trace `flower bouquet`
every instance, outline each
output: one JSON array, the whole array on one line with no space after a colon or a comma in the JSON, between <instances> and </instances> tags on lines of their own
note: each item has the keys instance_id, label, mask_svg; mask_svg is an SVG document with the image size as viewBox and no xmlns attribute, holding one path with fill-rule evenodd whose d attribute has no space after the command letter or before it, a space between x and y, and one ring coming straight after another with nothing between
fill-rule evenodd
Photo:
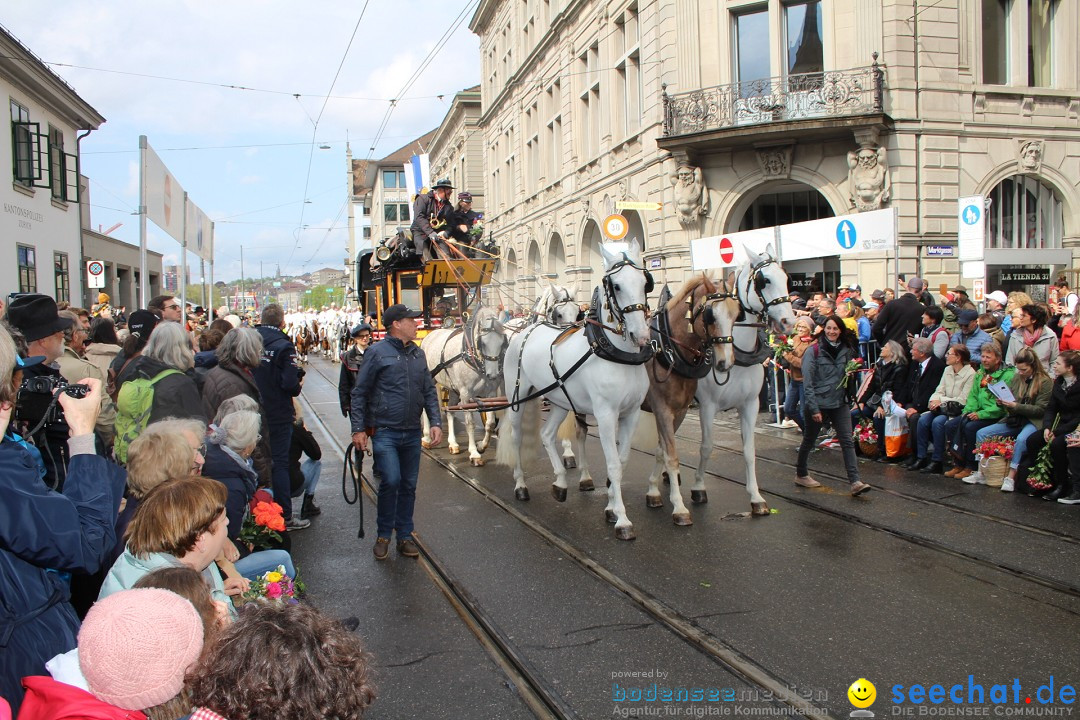
<instances>
[{"instance_id":1,"label":"flower bouquet","mask_svg":"<svg viewBox=\"0 0 1080 720\"><path fill-rule=\"evenodd\" d=\"M863 360L860 358L855 358L847 362L844 369L844 374L839 384L837 385L837 389L842 388L848 388L850 379L857 373L863 370Z\"/></svg>"},{"instance_id":2,"label":"flower bouquet","mask_svg":"<svg viewBox=\"0 0 1080 720\"><path fill-rule=\"evenodd\" d=\"M475 245L477 243L482 239L485 229L482 222L482 215L479 218L475 220L468 233L470 243Z\"/></svg>"},{"instance_id":3,"label":"flower bouquet","mask_svg":"<svg viewBox=\"0 0 1080 720\"><path fill-rule=\"evenodd\" d=\"M773 356L775 361L779 362L785 353L792 352L794 348L790 337L782 334L771 335L769 344L773 351Z\"/></svg>"},{"instance_id":4,"label":"flower bouquet","mask_svg":"<svg viewBox=\"0 0 1080 720\"><path fill-rule=\"evenodd\" d=\"M304 594L305 590L303 583L298 579L294 580L286 574L284 566L279 565L276 570L270 571L252 580L249 589L242 596L244 603L261 601L285 604L298 604L298 599Z\"/></svg>"},{"instance_id":5,"label":"flower bouquet","mask_svg":"<svg viewBox=\"0 0 1080 720\"><path fill-rule=\"evenodd\" d=\"M986 484L991 487L1000 487L1008 471L1009 461L1014 455L1015 439L1010 437L992 436L987 438L975 448L975 455L979 462L979 469L986 480Z\"/></svg>"},{"instance_id":6,"label":"flower bouquet","mask_svg":"<svg viewBox=\"0 0 1080 720\"><path fill-rule=\"evenodd\" d=\"M862 455L866 457L873 458L879 456L879 448L878 444L879 438L872 421L868 419L863 419L855 428L853 432L853 437Z\"/></svg>"},{"instance_id":7,"label":"flower bouquet","mask_svg":"<svg viewBox=\"0 0 1080 720\"><path fill-rule=\"evenodd\" d=\"M1046 491L1053 488L1053 458L1051 452L1051 443L1046 443L1039 451L1027 477L1027 484L1035 491ZM1058 413L1050 430L1051 433L1055 432L1060 420L1060 415Z\"/></svg>"},{"instance_id":8,"label":"flower bouquet","mask_svg":"<svg viewBox=\"0 0 1080 720\"><path fill-rule=\"evenodd\" d=\"M273 548L278 547L282 540L280 533L285 531L285 523L280 505L272 501L262 500L256 497L250 502L249 512L245 514L239 537L241 541L245 543L253 550Z\"/></svg>"}]
</instances>

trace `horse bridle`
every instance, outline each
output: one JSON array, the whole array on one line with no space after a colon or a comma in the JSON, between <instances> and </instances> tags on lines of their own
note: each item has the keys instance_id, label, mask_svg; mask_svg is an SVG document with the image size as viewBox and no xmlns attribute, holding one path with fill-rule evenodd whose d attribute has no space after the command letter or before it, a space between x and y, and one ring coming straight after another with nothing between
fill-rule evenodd
<instances>
[{"instance_id":1,"label":"horse bridle","mask_svg":"<svg viewBox=\"0 0 1080 720\"><path fill-rule=\"evenodd\" d=\"M606 309L615 317L619 334L623 332L625 314L640 311L647 316L649 312L648 303L636 303L620 308L615 301L617 300L611 276L625 266L629 266L641 272L648 278L647 270L638 266L623 252L623 259L617 262L606 271L602 279L602 285L604 289ZM650 292L647 287L645 293Z\"/></svg>"},{"instance_id":2,"label":"horse bridle","mask_svg":"<svg viewBox=\"0 0 1080 720\"><path fill-rule=\"evenodd\" d=\"M718 324L715 318L714 304L729 299L737 299L735 295L726 291L726 282L721 280L721 290L716 292L705 295L691 313L690 321L692 326L700 315L702 317L705 329L705 340L712 345L735 344L733 335L724 336L714 335L710 332L710 327L714 327Z\"/></svg>"}]
</instances>

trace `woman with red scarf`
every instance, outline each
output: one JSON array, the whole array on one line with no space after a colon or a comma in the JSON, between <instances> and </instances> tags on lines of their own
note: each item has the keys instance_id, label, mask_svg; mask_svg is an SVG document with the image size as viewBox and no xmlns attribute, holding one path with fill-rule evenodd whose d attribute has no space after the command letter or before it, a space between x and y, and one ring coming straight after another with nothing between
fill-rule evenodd
<instances>
[{"instance_id":1,"label":"woman with red scarf","mask_svg":"<svg viewBox=\"0 0 1080 720\"><path fill-rule=\"evenodd\" d=\"M1048 314L1041 306L1033 303L1023 305L1010 334L1005 359L1006 365L1012 366L1019 351L1025 347L1029 348L1035 353L1043 367L1052 368L1059 351L1059 341L1054 332L1047 327Z\"/></svg>"}]
</instances>

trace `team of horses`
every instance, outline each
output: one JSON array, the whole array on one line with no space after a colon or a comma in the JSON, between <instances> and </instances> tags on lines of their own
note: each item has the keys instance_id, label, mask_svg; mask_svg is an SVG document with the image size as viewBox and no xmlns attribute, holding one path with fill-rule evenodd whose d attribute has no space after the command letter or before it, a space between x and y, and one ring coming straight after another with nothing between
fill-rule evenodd
<instances>
[{"instance_id":1,"label":"team of horses","mask_svg":"<svg viewBox=\"0 0 1080 720\"><path fill-rule=\"evenodd\" d=\"M347 319L343 316L328 323L321 323L316 317L304 322L296 322L285 329L295 347L298 359L302 363L306 363L311 352L315 352L324 358L336 363L340 361L340 355L348 349L349 341L349 329Z\"/></svg>"},{"instance_id":2,"label":"team of horses","mask_svg":"<svg viewBox=\"0 0 1080 720\"><path fill-rule=\"evenodd\" d=\"M737 409L740 418L746 483L753 515L767 515L770 509L758 490L754 445L759 396L764 379L762 331L790 332L795 319L788 297L787 277L769 246L761 255L750 251L746 262L724 278L695 275L673 294L665 285L656 312L650 314L647 297L653 289L653 279L643 265L640 246L634 240L618 252L601 245L604 271L587 315L564 287L548 286L527 318L503 323L494 309L480 306L461 327L431 331L422 343L434 380L448 392L450 404L464 411L470 463L481 466L492 435L495 413L487 412L487 423L477 421L479 407L504 409L495 461L513 468L516 499L530 499L523 463L534 458L542 445L556 477L550 491L558 502L567 498L567 470L580 466L579 490L594 489L583 449L587 433L585 417L593 417L605 458L608 492L605 520L614 524L617 539L630 540L636 536L623 500L622 479L642 409L651 412L658 444L645 502L650 507L662 507L661 478L666 478L673 523L688 526L694 521L683 499L675 434L695 399L701 424L700 457L690 495L691 505L708 502L705 482L715 416L720 410ZM461 452L454 428L454 412L447 413L448 445L452 454ZM542 403L550 408L547 422L540 424ZM477 442L475 427L484 426L484 436ZM506 398L493 406L491 398Z\"/></svg>"}]
</instances>

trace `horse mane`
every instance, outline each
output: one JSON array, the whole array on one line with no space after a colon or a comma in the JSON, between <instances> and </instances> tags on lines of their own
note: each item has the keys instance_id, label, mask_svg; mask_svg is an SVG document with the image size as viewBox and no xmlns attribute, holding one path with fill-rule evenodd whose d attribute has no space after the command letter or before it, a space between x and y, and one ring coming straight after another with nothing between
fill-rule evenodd
<instances>
[{"instance_id":1,"label":"horse mane","mask_svg":"<svg viewBox=\"0 0 1080 720\"><path fill-rule=\"evenodd\" d=\"M694 276L683 285L667 304L664 308L668 311L675 311L698 289L704 285L707 292L712 293L716 289L714 283L703 273L699 276Z\"/></svg>"}]
</instances>

